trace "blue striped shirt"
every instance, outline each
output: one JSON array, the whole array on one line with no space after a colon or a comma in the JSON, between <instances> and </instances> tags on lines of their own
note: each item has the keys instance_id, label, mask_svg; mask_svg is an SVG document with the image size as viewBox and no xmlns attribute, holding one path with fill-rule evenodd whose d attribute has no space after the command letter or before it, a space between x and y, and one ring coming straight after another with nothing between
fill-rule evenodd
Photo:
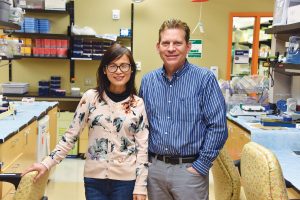
<instances>
[{"instance_id":1,"label":"blue striped shirt","mask_svg":"<svg viewBox=\"0 0 300 200\"><path fill-rule=\"evenodd\" d=\"M174 73L171 80L168 79L163 67L145 75L142 80L140 91L140 95L144 100L150 126L149 145L149 151L160 155L183 156L190 156L195 155L199 158L191 165L202 175L207 175L213 161L216 157L223 146L227 138L226 112L225 101L214 74L208 69L198 67L186 61L183 67L175 73Z\"/></svg>"}]
</instances>

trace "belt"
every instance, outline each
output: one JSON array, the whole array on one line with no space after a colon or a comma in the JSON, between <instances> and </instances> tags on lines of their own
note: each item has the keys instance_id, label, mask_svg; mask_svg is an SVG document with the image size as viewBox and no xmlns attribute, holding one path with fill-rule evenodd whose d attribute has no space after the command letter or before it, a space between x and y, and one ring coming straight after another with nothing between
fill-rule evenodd
<instances>
[{"instance_id":1,"label":"belt","mask_svg":"<svg viewBox=\"0 0 300 200\"><path fill-rule=\"evenodd\" d=\"M149 151L149 155L157 159L158 160L162 161L166 163L175 165L176 164L188 163L192 163L198 158L195 156L186 156L182 157L168 156L160 155L150 152Z\"/></svg>"}]
</instances>

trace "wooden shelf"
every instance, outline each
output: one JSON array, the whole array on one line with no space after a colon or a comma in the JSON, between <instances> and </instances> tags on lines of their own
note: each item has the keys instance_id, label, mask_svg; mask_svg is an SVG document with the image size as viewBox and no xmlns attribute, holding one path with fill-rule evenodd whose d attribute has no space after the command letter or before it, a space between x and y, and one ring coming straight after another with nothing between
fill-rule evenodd
<instances>
[{"instance_id":1,"label":"wooden shelf","mask_svg":"<svg viewBox=\"0 0 300 200\"><path fill-rule=\"evenodd\" d=\"M274 70L275 72L283 74L290 76L300 76L300 64L295 64L283 63L279 63L275 65Z\"/></svg>"},{"instance_id":2,"label":"wooden shelf","mask_svg":"<svg viewBox=\"0 0 300 200\"><path fill-rule=\"evenodd\" d=\"M266 28L265 33L270 34L299 34L300 30L300 22L292 24L277 26L275 26L269 29L267 29Z\"/></svg>"},{"instance_id":3,"label":"wooden shelf","mask_svg":"<svg viewBox=\"0 0 300 200\"><path fill-rule=\"evenodd\" d=\"M13 23L1 21L0 19L0 29L5 29L18 30L22 28L18 25Z\"/></svg>"}]
</instances>

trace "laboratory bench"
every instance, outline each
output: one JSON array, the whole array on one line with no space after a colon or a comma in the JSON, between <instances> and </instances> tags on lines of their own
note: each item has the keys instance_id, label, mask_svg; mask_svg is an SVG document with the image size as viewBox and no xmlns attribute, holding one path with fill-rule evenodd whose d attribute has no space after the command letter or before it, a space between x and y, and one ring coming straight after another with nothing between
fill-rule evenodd
<instances>
[{"instance_id":1,"label":"laboratory bench","mask_svg":"<svg viewBox=\"0 0 300 200\"><path fill-rule=\"evenodd\" d=\"M28 167L33 163L36 162L38 147L37 143L38 139L38 121L46 115L50 116L49 117L50 148L53 149L56 143L57 129L57 110L58 102L34 102L30 103L18 102L13 102L16 109L16 116L12 115L0 120L0 165L1 173L19 173ZM4 183L0 182L0 199L9 199L13 190L13 185L8 183Z\"/></svg>"},{"instance_id":2,"label":"laboratory bench","mask_svg":"<svg viewBox=\"0 0 300 200\"><path fill-rule=\"evenodd\" d=\"M24 98L35 98L36 101L42 101L57 102L59 103L58 107L60 111L68 111L73 112L76 110L77 106L78 105L81 98L81 96L71 96L70 94L66 94L66 96L60 97L55 96L51 95L47 96L41 96L36 92L29 92L25 94L5 94L5 98L6 96L8 100L17 101L21 101L23 97Z\"/></svg>"},{"instance_id":3,"label":"laboratory bench","mask_svg":"<svg viewBox=\"0 0 300 200\"><path fill-rule=\"evenodd\" d=\"M277 157L282 168L283 174L285 179L294 187L300 192L300 154L299 156L300 148L300 129L283 127L279 129L275 127L265 127L261 126L260 121L260 117L250 116L245 116L233 117L229 114L227 114L228 134L228 139L225 145L226 148L233 159L234 160L239 160L241 155L242 149L245 144L251 141L258 143L271 150Z\"/></svg>"}]
</instances>

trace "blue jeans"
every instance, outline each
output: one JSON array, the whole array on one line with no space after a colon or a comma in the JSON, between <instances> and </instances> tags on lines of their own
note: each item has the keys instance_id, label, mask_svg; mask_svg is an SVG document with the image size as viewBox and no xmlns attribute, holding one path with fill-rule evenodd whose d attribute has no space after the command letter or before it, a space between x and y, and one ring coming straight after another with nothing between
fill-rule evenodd
<instances>
[{"instance_id":1,"label":"blue jeans","mask_svg":"<svg viewBox=\"0 0 300 200\"><path fill-rule=\"evenodd\" d=\"M135 184L135 180L130 181L114 180L108 179L104 179L86 178L85 176L84 181L85 191L85 195L87 200L132 200L133 198L133 191Z\"/></svg>"}]
</instances>

